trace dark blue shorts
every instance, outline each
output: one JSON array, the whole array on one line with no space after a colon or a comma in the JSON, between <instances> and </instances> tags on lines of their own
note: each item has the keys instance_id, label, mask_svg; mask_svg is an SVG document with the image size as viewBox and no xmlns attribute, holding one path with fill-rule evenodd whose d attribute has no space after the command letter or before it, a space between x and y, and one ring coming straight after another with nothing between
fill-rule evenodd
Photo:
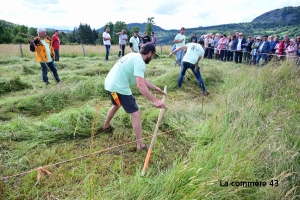
<instances>
[{"instance_id":1,"label":"dark blue shorts","mask_svg":"<svg viewBox=\"0 0 300 200\"><path fill-rule=\"evenodd\" d=\"M117 93L118 97L120 101L121 105L126 112L129 113L133 113L139 110L139 108L137 104L134 96L132 95L124 95ZM114 100L111 94L112 93L108 91L108 94L111 101L113 105L117 105L117 104Z\"/></svg>"}]
</instances>

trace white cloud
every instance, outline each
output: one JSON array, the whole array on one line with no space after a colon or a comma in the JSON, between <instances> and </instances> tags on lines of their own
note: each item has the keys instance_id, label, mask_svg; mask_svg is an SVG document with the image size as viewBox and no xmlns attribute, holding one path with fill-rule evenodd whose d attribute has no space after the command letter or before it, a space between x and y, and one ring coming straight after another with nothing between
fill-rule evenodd
<instances>
[{"instance_id":1,"label":"white cloud","mask_svg":"<svg viewBox=\"0 0 300 200\"><path fill-rule=\"evenodd\" d=\"M232 23L249 22L258 16L264 13L272 10L289 6L299 6L298 0L288 0L274 1L268 0L264 1L258 0L241 0L232 2L216 1L210 1L188 0L183 1L179 0L155 0L149 1L127 0L111 0L107 1L85 0L72 0L74 1L58 0L0 0L0 4L6 6L1 6L0 11L0 18L13 23L25 25L29 27L42 27L60 29L63 27L66 29L72 30L75 26L78 27L80 23L87 23L93 28L97 29L103 26L108 22L124 21L126 23L141 23L146 22L148 17L154 17L155 24L165 29L180 29L180 27L193 28L201 26L208 26Z\"/></svg>"}]
</instances>

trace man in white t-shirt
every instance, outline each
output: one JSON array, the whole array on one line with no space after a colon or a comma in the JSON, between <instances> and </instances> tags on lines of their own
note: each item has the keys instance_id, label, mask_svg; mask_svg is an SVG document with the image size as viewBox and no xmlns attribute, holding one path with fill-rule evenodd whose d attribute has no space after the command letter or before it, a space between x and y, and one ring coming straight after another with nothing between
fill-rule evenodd
<instances>
[{"instance_id":1,"label":"man in white t-shirt","mask_svg":"<svg viewBox=\"0 0 300 200\"><path fill-rule=\"evenodd\" d=\"M108 27L107 26L105 33L104 31L102 36L103 38L103 42L106 48L106 53L105 60L108 61L108 59L111 43L111 37L109 33L110 32L110 28Z\"/></svg>"},{"instance_id":2,"label":"man in white t-shirt","mask_svg":"<svg viewBox=\"0 0 300 200\"><path fill-rule=\"evenodd\" d=\"M127 54L118 60L109 72L105 80L105 90L107 90L111 101L113 105L108 112L105 122L101 129L105 131L111 128L110 126L110 122L113 117L120 107L121 105L124 110L132 116L132 124L133 130L135 134L137 145L137 150L146 149L146 145L143 143L142 136L142 132L141 113L135 99L133 95L130 87L136 84L141 94L145 96L148 100L152 101L156 108L162 108L165 106L163 102L157 99L149 90L149 87L157 92L157 93L164 94L162 90L148 81L148 80L144 78L144 74L146 69L146 65L156 56L157 56L154 44L149 43L144 45L139 53L131 53Z\"/></svg>"},{"instance_id":3,"label":"man in white t-shirt","mask_svg":"<svg viewBox=\"0 0 300 200\"><path fill-rule=\"evenodd\" d=\"M134 35L130 38L129 42L131 51L132 52L138 53L139 51L139 47L140 41L138 35L138 31L134 31Z\"/></svg>"},{"instance_id":4,"label":"man in white t-shirt","mask_svg":"<svg viewBox=\"0 0 300 200\"><path fill-rule=\"evenodd\" d=\"M127 40L128 38L126 34L126 30L123 29L121 32L116 33L116 35L120 36L119 37L119 44L120 48L119 52L118 57L120 57L122 53L122 56L124 56L125 49Z\"/></svg>"},{"instance_id":5,"label":"man in white t-shirt","mask_svg":"<svg viewBox=\"0 0 300 200\"><path fill-rule=\"evenodd\" d=\"M176 45L176 49L181 47L185 45L185 29L186 28L182 27L179 34L176 35L174 39L174 44ZM182 62L182 58L184 53L184 50L181 50L177 52L176 56L176 60L180 63ZM177 63L177 62L175 62L174 64L176 67Z\"/></svg>"},{"instance_id":6,"label":"man in white t-shirt","mask_svg":"<svg viewBox=\"0 0 300 200\"><path fill-rule=\"evenodd\" d=\"M204 55L204 51L203 46L204 48L204 41L199 39L199 43L189 43L176 49L168 55L171 57L174 53L175 53L186 50L186 53L183 58L181 72L178 79L177 88L180 88L182 84L183 78L187 69L191 69L193 72L196 78L200 88L201 88L204 95L207 96L209 93L206 89L200 73L199 65L198 63L200 60Z\"/></svg>"}]
</instances>

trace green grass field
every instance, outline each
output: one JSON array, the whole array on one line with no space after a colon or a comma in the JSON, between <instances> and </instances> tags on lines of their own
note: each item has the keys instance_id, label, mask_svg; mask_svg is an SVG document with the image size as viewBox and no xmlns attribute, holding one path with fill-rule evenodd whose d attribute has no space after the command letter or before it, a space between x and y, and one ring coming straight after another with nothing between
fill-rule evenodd
<instances>
[{"instance_id":1,"label":"green grass field","mask_svg":"<svg viewBox=\"0 0 300 200\"><path fill-rule=\"evenodd\" d=\"M57 86L52 77L48 74L51 85L45 86L42 81L40 65L34 62L34 57L0 56L0 199L162 199L166 200L217 199L300 199L300 138L300 67L283 64L277 67L269 65L263 68L231 63L222 63L212 60L201 60L201 71L206 87L211 94L207 97L203 96L192 75L186 74L182 88L175 88L180 69L173 66L174 61L164 54L147 65L146 78L162 89L166 84L168 96L165 101L168 109L161 124L146 175L142 178L141 173L147 151L135 152L135 139L131 126L131 118L121 108L112 121L113 130L105 133L99 132L111 103L104 89L104 79L118 57L114 53L110 61L105 62L103 55L84 57L77 55L70 57L62 57L57 65L62 83ZM136 87L131 87L142 113L143 136L149 146L160 111L141 95ZM41 166L52 174L50 176L42 171L38 182L38 170Z\"/></svg>"}]
</instances>

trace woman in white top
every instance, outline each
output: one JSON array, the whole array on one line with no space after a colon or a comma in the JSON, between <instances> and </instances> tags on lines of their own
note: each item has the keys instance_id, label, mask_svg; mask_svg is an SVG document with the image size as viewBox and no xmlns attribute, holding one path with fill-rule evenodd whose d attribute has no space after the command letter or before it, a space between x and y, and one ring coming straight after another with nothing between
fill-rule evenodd
<instances>
[{"instance_id":1,"label":"woman in white top","mask_svg":"<svg viewBox=\"0 0 300 200\"><path fill-rule=\"evenodd\" d=\"M298 45L297 44L295 40L296 39L291 38L293 39L290 39L290 43L288 47L287 47L285 51L287 59L288 62L291 63L295 63L297 58Z\"/></svg>"}]
</instances>

